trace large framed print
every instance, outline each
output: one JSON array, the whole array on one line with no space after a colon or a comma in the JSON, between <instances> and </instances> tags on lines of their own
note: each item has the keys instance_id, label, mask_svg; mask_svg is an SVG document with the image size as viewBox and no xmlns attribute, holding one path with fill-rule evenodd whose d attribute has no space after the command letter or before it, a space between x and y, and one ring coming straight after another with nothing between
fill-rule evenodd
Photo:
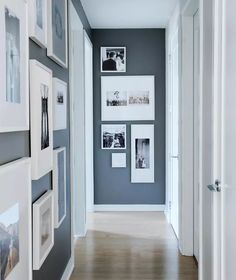
<instances>
[{"instance_id":1,"label":"large framed print","mask_svg":"<svg viewBox=\"0 0 236 280\"><path fill-rule=\"evenodd\" d=\"M30 60L30 89L31 119L31 147L32 169L32 179L37 180L48 173L53 169L53 119L52 96L52 71L46 67L42 64L35 60Z\"/></svg>"},{"instance_id":2,"label":"large framed print","mask_svg":"<svg viewBox=\"0 0 236 280\"><path fill-rule=\"evenodd\" d=\"M22 0L0 0L0 36L1 40L0 49L0 89L1 87L0 96L0 132L23 131L29 130L29 100L28 77L28 20L27 22L28 14L28 9L26 1Z\"/></svg>"},{"instance_id":3,"label":"large framed print","mask_svg":"<svg viewBox=\"0 0 236 280\"><path fill-rule=\"evenodd\" d=\"M53 129L56 130L62 130L67 128L67 85L68 84L63 81L56 78L53 78L53 117L54 125Z\"/></svg>"},{"instance_id":4,"label":"large framed print","mask_svg":"<svg viewBox=\"0 0 236 280\"><path fill-rule=\"evenodd\" d=\"M25 158L0 166L0 194L1 192L0 201L0 280L12 280L27 279L32 280L32 231L31 202L32 198L31 193L31 173L30 159Z\"/></svg>"},{"instance_id":5,"label":"large framed print","mask_svg":"<svg viewBox=\"0 0 236 280\"><path fill-rule=\"evenodd\" d=\"M126 53L126 47L101 47L101 72L105 72L118 73L126 72L126 60L127 62Z\"/></svg>"},{"instance_id":6,"label":"large framed print","mask_svg":"<svg viewBox=\"0 0 236 280\"><path fill-rule=\"evenodd\" d=\"M40 46L43 48L47 48L47 0L30 0L29 2L28 0L29 6L29 35L33 41L34 41Z\"/></svg>"},{"instance_id":7,"label":"large framed print","mask_svg":"<svg viewBox=\"0 0 236 280\"><path fill-rule=\"evenodd\" d=\"M124 124L105 124L101 126L101 139L102 149L126 149L126 125Z\"/></svg>"},{"instance_id":8,"label":"large framed print","mask_svg":"<svg viewBox=\"0 0 236 280\"><path fill-rule=\"evenodd\" d=\"M59 228L59 227L65 218L66 216L66 149L64 146L63 148L59 148L54 150L54 159L53 180L54 202L54 222L55 228Z\"/></svg>"},{"instance_id":9,"label":"large framed print","mask_svg":"<svg viewBox=\"0 0 236 280\"><path fill-rule=\"evenodd\" d=\"M68 66L68 43L67 10L67 0L48 0L48 42L47 55L62 67L67 68Z\"/></svg>"},{"instance_id":10,"label":"large framed print","mask_svg":"<svg viewBox=\"0 0 236 280\"><path fill-rule=\"evenodd\" d=\"M154 183L154 125L132 125L131 128L131 183Z\"/></svg>"},{"instance_id":11,"label":"large framed print","mask_svg":"<svg viewBox=\"0 0 236 280\"><path fill-rule=\"evenodd\" d=\"M102 109L101 107L103 121L119 121L148 120L155 120L155 81L154 76L103 76L101 79L101 99Z\"/></svg>"},{"instance_id":12,"label":"large framed print","mask_svg":"<svg viewBox=\"0 0 236 280\"><path fill-rule=\"evenodd\" d=\"M54 223L53 218L54 220L53 211L53 192L51 190L47 192L33 204L33 270L39 270L49 254L54 245Z\"/></svg>"}]
</instances>

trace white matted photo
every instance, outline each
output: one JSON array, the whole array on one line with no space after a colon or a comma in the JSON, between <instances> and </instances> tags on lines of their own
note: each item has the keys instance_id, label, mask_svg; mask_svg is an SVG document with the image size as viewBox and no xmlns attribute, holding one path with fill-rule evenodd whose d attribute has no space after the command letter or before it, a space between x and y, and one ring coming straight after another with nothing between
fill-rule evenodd
<instances>
[{"instance_id":1,"label":"white matted photo","mask_svg":"<svg viewBox=\"0 0 236 280\"><path fill-rule=\"evenodd\" d=\"M10 279L12 280L27 279L32 280L32 241L31 202L31 173L30 159L25 158L5 165L0 166L0 191L1 195L0 200L0 280L6 280Z\"/></svg>"},{"instance_id":2,"label":"white matted photo","mask_svg":"<svg viewBox=\"0 0 236 280\"><path fill-rule=\"evenodd\" d=\"M131 128L131 183L154 183L154 125L132 125Z\"/></svg>"},{"instance_id":3,"label":"white matted photo","mask_svg":"<svg viewBox=\"0 0 236 280\"><path fill-rule=\"evenodd\" d=\"M101 79L101 111L103 121L145 120L155 120L155 76L104 76Z\"/></svg>"},{"instance_id":4,"label":"white matted photo","mask_svg":"<svg viewBox=\"0 0 236 280\"><path fill-rule=\"evenodd\" d=\"M55 78L53 78L53 117L54 125L53 129L56 130L62 130L67 128L67 83L59 79Z\"/></svg>"},{"instance_id":5,"label":"white matted photo","mask_svg":"<svg viewBox=\"0 0 236 280\"><path fill-rule=\"evenodd\" d=\"M68 38L67 15L68 0L48 0L48 40L47 55L62 67L67 68L68 66Z\"/></svg>"},{"instance_id":6,"label":"white matted photo","mask_svg":"<svg viewBox=\"0 0 236 280\"><path fill-rule=\"evenodd\" d=\"M102 149L126 149L126 125L124 124L107 124L101 126L101 137Z\"/></svg>"},{"instance_id":7,"label":"white matted photo","mask_svg":"<svg viewBox=\"0 0 236 280\"><path fill-rule=\"evenodd\" d=\"M112 168L126 168L126 153L112 153Z\"/></svg>"},{"instance_id":8,"label":"white matted photo","mask_svg":"<svg viewBox=\"0 0 236 280\"><path fill-rule=\"evenodd\" d=\"M63 148L59 148L54 150L54 159L53 180L54 202L54 224L55 228L58 228L66 217L66 149L64 146Z\"/></svg>"},{"instance_id":9,"label":"white matted photo","mask_svg":"<svg viewBox=\"0 0 236 280\"><path fill-rule=\"evenodd\" d=\"M29 4L29 34L30 38L43 48L47 48L47 0L32 0L28 2Z\"/></svg>"},{"instance_id":10,"label":"white matted photo","mask_svg":"<svg viewBox=\"0 0 236 280\"><path fill-rule=\"evenodd\" d=\"M126 47L101 47L101 72L115 72L117 73L126 72L126 59L127 61L126 54Z\"/></svg>"},{"instance_id":11,"label":"white matted photo","mask_svg":"<svg viewBox=\"0 0 236 280\"><path fill-rule=\"evenodd\" d=\"M48 191L40 198L33 204L33 270L39 270L42 265L49 254L54 245L54 231L53 200L53 191Z\"/></svg>"},{"instance_id":12,"label":"white matted photo","mask_svg":"<svg viewBox=\"0 0 236 280\"><path fill-rule=\"evenodd\" d=\"M23 131L29 130L29 99L28 76L28 20L27 22L28 14L27 2L23 0L0 0L0 36L1 40L0 49L0 89L1 87L0 96L0 132Z\"/></svg>"},{"instance_id":13,"label":"white matted photo","mask_svg":"<svg viewBox=\"0 0 236 280\"><path fill-rule=\"evenodd\" d=\"M53 169L53 117L52 94L52 71L46 67L42 64L35 60L30 60L30 79L31 113L31 147L32 169L32 179L37 180L48 173Z\"/></svg>"}]
</instances>

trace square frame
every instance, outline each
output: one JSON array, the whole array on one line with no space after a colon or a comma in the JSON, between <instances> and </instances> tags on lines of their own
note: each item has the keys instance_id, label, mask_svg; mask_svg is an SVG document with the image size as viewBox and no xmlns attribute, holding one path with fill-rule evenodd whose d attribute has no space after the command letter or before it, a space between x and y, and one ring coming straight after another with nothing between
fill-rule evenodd
<instances>
[{"instance_id":1,"label":"square frame","mask_svg":"<svg viewBox=\"0 0 236 280\"><path fill-rule=\"evenodd\" d=\"M32 219L31 202L32 198L31 189L31 166L29 158L24 158L19 160L0 166L0 182L1 180L0 189L1 196L0 199L0 216L5 213L16 204L18 205L19 217L18 223L19 229L19 261L7 276L6 279L13 280L23 279L27 279L32 280Z\"/></svg>"},{"instance_id":2,"label":"square frame","mask_svg":"<svg viewBox=\"0 0 236 280\"><path fill-rule=\"evenodd\" d=\"M126 153L112 153L112 168L126 168L127 166L127 160Z\"/></svg>"},{"instance_id":3,"label":"square frame","mask_svg":"<svg viewBox=\"0 0 236 280\"><path fill-rule=\"evenodd\" d=\"M104 47L104 46L100 48L100 64L101 72L104 73L125 73L127 68L127 48L122 46L123 47ZM124 51L124 70L103 70L104 55L104 51L108 51L106 50L109 49L116 51L114 50L123 49Z\"/></svg>"},{"instance_id":4,"label":"square frame","mask_svg":"<svg viewBox=\"0 0 236 280\"><path fill-rule=\"evenodd\" d=\"M55 228L59 228L66 216L67 210L67 206L66 197L67 199L66 190L67 192L66 183L66 149L67 148L63 147L54 150L54 159L53 180L54 200L54 222ZM62 155L64 162L63 166L59 167L59 157ZM63 213L60 218L60 208L61 204L65 204L64 205ZM63 190L60 190L60 184L62 183L63 185ZM60 178L64 182L59 182ZM61 168L62 170L59 169Z\"/></svg>"},{"instance_id":5,"label":"square frame","mask_svg":"<svg viewBox=\"0 0 236 280\"><path fill-rule=\"evenodd\" d=\"M125 150L127 147L127 131L126 124L102 124L101 127L101 148L104 150ZM122 137L122 141L126 142L125 143L123 148L121 147L115 147L116 144L113 138L112 147L104 147L104 129L107 127L109 127L114 130L115 128L118 129L123 129L125 134L124 139ZM120 143L120 139L117 140L117 145L119 140ZM113 132L111 133L115 133L117 132ZM119 143L119 145L123 145L121 144Z\"/></svg>"},{"instance_id":6,"label":"square frame","mask_svg":"<svg viewBox=\"0 0 236 280\"><path fill-rule=\"evenodd\" d=\"M54 201L53 195L53 191L48 191L33 204L33 270L39 270L49 254L54 245L54 218L53 199ZM46 229L50 231L46 233L47 239L43 241L42 232L43 218L46 213L49 220L47 226L50 227Z\"/></svg>"}]
</instances>

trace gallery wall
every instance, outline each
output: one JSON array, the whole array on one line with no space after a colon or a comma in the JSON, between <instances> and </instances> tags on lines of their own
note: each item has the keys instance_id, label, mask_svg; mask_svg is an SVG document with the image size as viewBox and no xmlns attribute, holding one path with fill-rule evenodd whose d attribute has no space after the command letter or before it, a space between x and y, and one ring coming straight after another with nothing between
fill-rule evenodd
<instances>
[{"instance_id":1,"label":"gallery wall","mask_svg":"<svg viewBox=\"0 0 236 280\"><path fill-rule=\"evenodd\" d=\"M94 149L95 193L95 204L165 204L165 29L96 29L92 31L92 38L94 49ZM101 76L151 75L155 75L155 121L141 121L101 122ZM131 124L154 124L155 128L154 158L155 164L155 183L139 183L137 184L131 183ZM111 163L112 153L119 151L101 149L101 124L114 124L127 124L127 149L122 151L127 153L127 168L113 168ZM101 73L100 68L100 46L114 47L123 46L127 47L127 73Z\"/></svg>"},{"instance_id":2,"label":"gallery wall","mask_svg":"<svg viewBox=\"0 0 236 280\"><path fill-rule=\"evenodd\" d=\"M44 279L57 280L61 279L63 273L71 256L71 234L70 230L71 226L71 219L70 212L71 214L70 189L70 159L69 154L70 150L69 141L69 116L67 130L63 130L54 132L54 148L61 146L65 146L67 150L67 217L63 222L59 229L55 230L55 245L39 271L34 271L33 276L33 280L40 280ZM30 137L29 132L14 132L10 133L0 133L0 165L4 164L22 157L26 157L30 156ZM47 57L46 50L42 49L37 45L33 41L29 40L29 55L30 59L36 59L42 63L53 71L53 77L56 77L68 83L69 86L69 69L64 69ZM32 202L36 201L44 192L52 188L51 181L51 172L39 180L32 183ZM79 15L88 34L91 35L90 27L82 6L79 0L72 0L73 3ZM68 117L69 115L69 106L68 108Z\"/></svg>"}]
</instances>

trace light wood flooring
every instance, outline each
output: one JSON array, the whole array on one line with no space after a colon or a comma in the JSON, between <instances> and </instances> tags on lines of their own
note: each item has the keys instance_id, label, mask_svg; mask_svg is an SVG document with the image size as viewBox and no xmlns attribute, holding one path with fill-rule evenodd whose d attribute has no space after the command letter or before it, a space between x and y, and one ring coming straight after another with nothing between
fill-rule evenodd
<instances>
[{"instance_id":1,"label":"light wood flooring","mask_svg":"<svg viewBox=\"0 0 236 280\"><path fill-rule=\"evenodd\" d=\"M198 280L197 269L194 259L191 257L184 257L179 254L176 238L171 227L167 222L163 213L153 212L104 212L89 215L88 232L86 238L82 238L77 241L75 253L76 261L75 269L70 280L169 280Z\"/></svg>"}]
</instances>

